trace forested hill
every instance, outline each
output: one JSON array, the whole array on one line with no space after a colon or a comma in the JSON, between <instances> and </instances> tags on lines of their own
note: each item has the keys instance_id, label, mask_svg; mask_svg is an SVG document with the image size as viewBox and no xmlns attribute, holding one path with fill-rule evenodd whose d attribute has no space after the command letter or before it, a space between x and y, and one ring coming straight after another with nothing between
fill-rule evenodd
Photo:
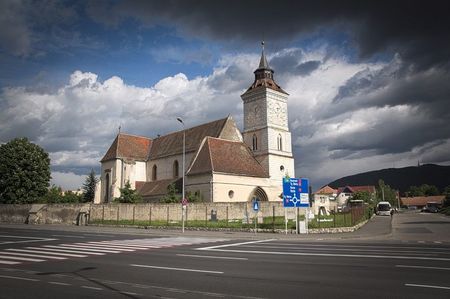
<instances>
[{"instance_id":1,"label":"forested hill","mask_svg":"<svg viewBox=\"0 0 450 299\"><path fill-rule=\"evenodd\" d=\"M399 190L401 195L408 190L410 186L419 186L423 184L434 185L442 192L445 187L450 185L450 166L442 166L431 164L424 164L426 165L412 167L398 168L392 168L362 173L341 178L330 183L328 185L334 188L346 186L369 185L378 186L378 180L381 179L392 188Z\"/></svg>"}]
</instances>

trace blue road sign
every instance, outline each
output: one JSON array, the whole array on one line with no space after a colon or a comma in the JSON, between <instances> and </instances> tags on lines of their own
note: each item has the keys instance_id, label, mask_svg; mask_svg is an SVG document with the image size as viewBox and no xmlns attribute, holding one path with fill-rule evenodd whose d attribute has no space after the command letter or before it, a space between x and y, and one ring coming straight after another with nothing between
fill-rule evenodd
<instances>
[{"instance_id":1,"label":"blue road sign","mask_svg":"<svg viewBox=\"0 0 450 299\"><path fill-rule=\"evenodd\" d=\"M302 178L283 178L283 203L285 208L290 207L309 207L309 183L308 179Z\"/></svg>"},{"instance_id":2,"label":"blue road sign","mask_svg":"<svg viewBox=\"0 0 450 299\"><path fill-rule=\"evenodd\" d=\"M258 210L259 212L259 201L255 199L253 201L253 210L257 212Z\"/></svg>"}]
</instances>

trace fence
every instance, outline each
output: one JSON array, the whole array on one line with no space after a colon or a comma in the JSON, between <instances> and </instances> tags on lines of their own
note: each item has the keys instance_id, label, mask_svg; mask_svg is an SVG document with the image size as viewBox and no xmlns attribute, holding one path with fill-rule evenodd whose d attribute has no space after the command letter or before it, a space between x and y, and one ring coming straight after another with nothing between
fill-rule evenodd
<instances>
[{"instance_id":1,"label":"fence","mask_svg":"<svg viewBox=\"0 0 450 299\"><path fill-rule=\"evenodd\" d=\"M309 226L311 228L323 228L342 227L346 227L353 226L364 220L368 219L372 216L370 210L362 206L357 207L353 207L347 211L343 212L336 213L336 212L328 216L317 216L311 222Z\"/></svg>"}]
</instances>

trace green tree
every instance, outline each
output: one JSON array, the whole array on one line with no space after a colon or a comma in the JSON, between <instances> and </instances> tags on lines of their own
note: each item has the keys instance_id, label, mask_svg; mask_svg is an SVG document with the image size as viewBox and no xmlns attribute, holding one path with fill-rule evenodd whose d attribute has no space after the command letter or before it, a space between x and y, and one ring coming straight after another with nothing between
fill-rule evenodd
<instances>
[{"instance_id":1,"label":"green tree","mask_svg":"<svg viewBox=\"0 0 450 299\"><path fill-rule=\"evenodd\" d=\"M377 189L377 201L386 201L390 202L392 206L397 206L398 202L397 201L397 191L391 188L389 185L385 184L383 180L379 180L379 185Z\"/></svg>"},{"instance_id":2,"label":"green tree","mask_svg":"<svg viewBox=\"0 0 450 299\"><path fill-rule=\"evenodd\" d=\"M410 186L407 192L406 193L407 196L415 197L420 196L432 196L439 195L439 191L437 187L433 185L423 184L419 186Z\"/></svg>"},{"instance_id":3,"label":"green tree","mask_svg":"<svg viewBox=\"0 0 450 299\"><path fill-rule=\"evenodd\" d=\"M50 160L48 154L39 146L28 141L28 138L16 138L0 146L0 203L31 203L36 202L47 193L51 176L50 169Z\"/></svg>"},{"instance_id":4,"label":"green tree","mask_svg":"<svg viewBox=\"0 0 450 299\"><path fill-rule=\"evenodd\" d=\"M62 196L62 191L61 187L55 186L57 185L52 185L48 190L46 194L41 198L40 202L45 203L60 203L62 200L63 194Z\"/></svg>"},{"instance_id":5,"label":"green tree","mask_svg":"<svg viewBox=\"0 0 450 299\"><path fill-rule=\"evenodd\" d=\"M372 196L369 192L365 191L358 191L354 193L353 194L351 200L361 200L364 202L369 204L373 202L373 200Z\"/></svg>"},{"instance_id":6,"label":"green tree","mask_svg":"<svg viewBox=\"0 0 450 299\"><path fill-rule=\"evenodd\" d=\"M125 184L124 188L119 188L121 194L120 197L114 200L120 203L135 203L142 202L142 197L137 193L135 189L132 189L129 181L128 180Z\"/></svg>"},{"instance_id":7,"label":"green tree","mask_svg":"<svg viewBox=\"0 0 450 299\"><path fill-rule=\"evenodd\" d=\"M83 192L83 202L92 202L94 201L96 186L98 182L98 178L95 176L95 172L92 168L91 171L87 176L84 183L82 188Z\"/></svg>"},{"instance_id":8,"label":"green tree","mask_svg":"<svg viewBox=\"0 0 450 299\"><path fill-rule=\"evenodd\" d=\"M450 207L450 185L446 187L445 187L443 195L445 195L445 198L443 202L443 206L446 207Z\"/></svg>"},{"instance_id":9,"label":"green tree","mask_svg":"<svg viewBox=\"0 0 450 299\"><path fill-rule=\"evenodd\" d=\"M181 195L179 195L174 183L173 183L169 185L167 189L168 191L166 195L162 198L161 202L166 203L180 203L181 201Z\"/></svg>"}]
</instances>

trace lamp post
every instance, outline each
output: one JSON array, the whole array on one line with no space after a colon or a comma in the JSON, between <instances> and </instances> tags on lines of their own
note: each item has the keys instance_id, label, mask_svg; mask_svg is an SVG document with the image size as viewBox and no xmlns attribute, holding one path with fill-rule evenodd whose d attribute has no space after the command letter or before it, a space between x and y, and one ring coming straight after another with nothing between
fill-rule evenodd
<instances>
[{"instance_id":1,"label":"lamp post","mask_svg":"<svg viewBox=\"0 0 450 299\"><path fill-rule=\"evenodd\" d=\"M183 156L182 161L183 159L182 166L182 233L184 233L185 219L184 215L185 211L184 199L185 197L185 137L186 133L185 129L185 125L182 119L183 118L177 117L177 121L181 123L183 128Z\"/></svg>"}]
</instances>

